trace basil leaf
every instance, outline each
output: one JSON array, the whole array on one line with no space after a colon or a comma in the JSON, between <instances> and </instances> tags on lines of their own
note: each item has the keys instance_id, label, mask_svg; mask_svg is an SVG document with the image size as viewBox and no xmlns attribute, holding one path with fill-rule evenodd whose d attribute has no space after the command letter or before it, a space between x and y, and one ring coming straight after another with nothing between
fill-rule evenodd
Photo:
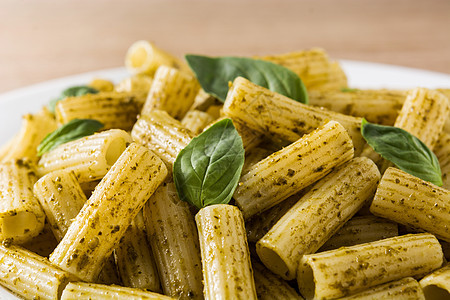
<instances>
[{"instance_id":1,"label":"basil leaf","mask_svg":"<svg viewBox=\"0 0 450 300\"><path fill-rule=\"evenodd\" d=\"M305 86L298 75L286 67L267 61L242 57L211 57L195 55L185 55L186 59L189 65L194 72L202 87L206 92L214 96L223 102L225 101L228 90L228 83L233 81L237 77L241 76L249 80L254 83L286 96L297 101L308 104L308 95Z\"/></svg>"},{"instance_id":2,"label":"basil leaf","mask_svg":"<svg viewBox=\"0 0 450 300\"><path fill-rule=\"evenodd\" d=\"M70 87L64 90L59 97L50 101L48 105L49 110L54 113L55 112L55 108L58 101L62 100L67 97L72 97L81 96L87 94L95 94L99 92L97 89L87 86L83 85L81 86L76 86Z\"/></svg>"},{"instance_id":3,"label":"basil leaf","mask_svg":"<svg viewBox=\"0 0 450 300\"><path fill-rule=\"evenodd\" d=\"M442 177L439 162L434 153L421 141L416 137L404 130L398 127L378 125L370 123L363 119L361 130L362 135L371 147L384 158L395 164L398 168L410 174L442 187Z\"/></svg>"},{"instance_id":4,"label":"basil leaf","mask_svg":"<svg viewBox=\"0 0 450 300\"><path fill-rule=\"evenodd\" d=\"M75 119L63 125L51 133L48 134L41 142L37 148L38 156L40 156L46 152L51 150L56 147L60 145L92 134L102 128L103 124L96 120L90 119Z\"/></svg>"},{"instance_id":5,"label":"basil leaf","mask_svg":"<svg viewBox=\"0 0 450 300\"><path fill-rule=\"evenodd\" d=\"M225 119L218 122L193 139L178 155L173 166L173 172L174 182L179 196L181 200L188 202L200 209L208 205L217 204L227 204L231 199L240 177L244 161L244 150L242 140L230 119Z\"/></svg>"},{"instance_id":6,"label":"basil leaf","mask_svg":"<svg viewBox=\"0 0 450 300\"><path fill-rule=\"evenodd\" d=\"M348 92L350 93L359 91L359 89L354 88L342 87L341 90L341 92Z\"/></svg>"}]
</instances>

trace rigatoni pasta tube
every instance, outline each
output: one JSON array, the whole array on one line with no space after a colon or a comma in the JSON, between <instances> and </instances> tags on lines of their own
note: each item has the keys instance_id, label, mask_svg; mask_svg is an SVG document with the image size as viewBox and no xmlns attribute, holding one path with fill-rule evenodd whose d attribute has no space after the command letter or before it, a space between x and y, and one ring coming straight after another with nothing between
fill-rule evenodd
<instances>
[{"instance_id":1,"label":"rigatoni pasta tube","mask_svg":"<svg viewBox=\"0 0 450 300\"><path fill-rule=\"evenodd\" d=\"M79 182L87 182L102 178L107 172L132 140L130 135L125 131L117 129L110 130L98 133L76 140L63 144L43 154L38 164L37 170L40 177L50 172L62 169L74 172Z\"/></svg>"},{"instance_id":2,"label":"rigatoni pasta tube","mask_svg":"<svg viewBox=\"0 0 450 300\"><path fill-rule=\"evenodd\" d=\"M304 136L292 144L273 154L251 167L249 171L241 177L240 182L234 194L236 202L243 212L245 219L268 209L328 174L333 168L353 158L353 144L345 128L337 122L331 121L311 133Z\"/></svg>"},{"instance_id":3,"label":"rigatoni pasta tube","mask_svg":"<svg viewBox=\"0 0 450 300\"><path fill-rule=\"evenodd\" d=\"M257 295L259 300L270 300L274 299L287 300L299 300L303 299L287 282L283 280L279 277L274 274L266 268L260 263L256 261L252 260L252 264L253 272Z\"/></svg>"},{"instance_id":4,"label":"rigatoni pasta tube","mask_svg":"<svg viewBox=\"0 0 450 300\"><path fill-rule=\"evenodd\" d=\"M163 162L154 154L143 146L132 143L122 154L108 173L104 177L69 228L65 236L50 257L51 262L72 273L86 281L93 281L99 273L106 258L110 255L131 222L147 200L165 178L167 174L167 170Z\"/></svg>"},{"instance_id":5,"label":"rigatoni pasta tube","mask_svg":"<svg viewBox=\"0 0 450 300\"><path fill-rule=\"evenodd\" d=\"M258 256L269 269L286 280L291 280L295 278L299 260L302 255L313 253L349 219L353 216L374 193L380 177L379 171L374 163L366 158L355 158L335 170L315 184L310 191L301 198L256 244Z\"/></svg>"},{"instance_id":6,"label":"rigatoni pasta tube","mask_svg":"<svg viewBox=\"0 0 450 300\"><path fill-rule=\"evenodd\" d=\"M434 147L433 151L438 159L440 166L442 175L442 179L443 183L442 187L446 189L450 189L450 134L446 132L442 132Z\"/></svg>"},{"instance_id":7,"label":"rigatoni pasta tube","mask_svg":"<svg viewBox=\"0 0 450 300\"><path fill-rule=\"evenodd\" d=\"M194 218L190 210L188 203L181 201L178 197L173 181L168 179L166 182L162 184L147 202L144 208L144 217L150 244L160 276L161 285L165 294L180 299L203 299L202 293L203 287L202 280L200 250L197 231Z\"/></svg>"},{"instance_id":8,"label":"rigatoni pasta tube","mask_svg":"<svg viewBox=\"0 0 450 300\"><path fill-rule=\"evenodd\" d=\"M159 110L154 110L145 116L141 116L134 126L131 133L134 141L149 148L157 154L167 165L172 165L180 151L189 144L193 136L193 134L187 129L183 127L179 121L170 116L167 112Z\"/></svg>"},{"instance_id":9,"label":"rigatoni pasta tube","mask_svg":"<svg viewBox=\"0 0 450 300\"><path fill-rule=\"evenodd\" d=\"M341 300L388 300L392 299L399 300L425 300L424 294L418 282L413 277L407 277L402 279L377 286L374 287L347 297L339 298Z\"/></svg>"},{"instance_id":10,"label":"rigatoni pasta tube","mask_svg":"<svg viewBox=\"0 0 450 300\"><path fill-rule=\"evenodd\" d=\"M17 246L12 245L8 247L0 244L0 284L17 294L26 299L49 299L56 300L60 299L62 291L69 281L76 279L67 272L52 264L46 259L32 252Z\"/></svg>"},{"instance_id":11,"label":"rigatoni pasta tube","mask_svg":"<svg viewBox=\"0 0 450 300\"><path fill-rule=\"evenodd\" d=\"M83 206L87 199L77 180L76 176L72 171L58 170L41 177L35 184L34 187L34 194L38 199L47 217L47 219L51 226L51 229L58 241L62 240L74 218L75 218Z\"/></svg>"},{"instance_id":12,"label":"rigatoni pasta tube","mask_svg":"<svg viewBox=\"0 0 450 300\"><path fill-rule=\"evenodd\" d=\"M181 124L195 135L197 135L201 133L206 126L214 121L213 117L207 113L202 111L196 110L190 110L192 111L188 111L181 121Z\"/></svg>"},{"instance_id":13,"label":"rigatoni pasta tube","mask_svg":"<svg viewBox=\"0 0 450 300\"><path fill-rule=\"evenodd\" d=\"M94 119L99 121L104 125L103 129L111 129L113 128L127 130L131 130L132 126L136 122L137 116L141 110L145 100L145 93L133 92L102 92L95 94L87 94L82 96L65 98L57 103L55 109L56 118L59 124L64 124L74 119Z\"/></svg>"},{"instance_id":14,"label":"rigatoni pasta tube","mask_svg":"<svg viewBox=\"0 0 450 300\"><path fill-rule=\"evenodd\" d=\"M204 296L206 300L221 299L257 299L250 258L243 218L241 213L237 207L226 204L218 204L208 206L203 208L197 213L195 218L199 234L200 245L202 260L202 265L204 286Z\"/></svg>"},{"instance_id":15,"label":"rigatoni pasta tube","mask_svg":"<svg viewBox=\"0 0 450 300\"><path fill-rule=\"evenodd\" d=\"M361 123L361 118L349 116L319 108L306 105L252 83L244 78L238 76L234 81L228 92L223 108L224 115L234 120L236 120L257 131L275 139L281 139L293 142L299 139L302 135L310 132L321 126L328 121L332 120L337 121L347 130L352 139L356 154L360 153L365 143L360 131Z\"/></svg>"},{"instance_id":16,"label":"rigatoni pasta tube","mask_svg":"<svg viewBox=\"0 0 450 300\"><path fill-rule=\"evenodd\" d=\"M45 221L45 215L38 201L33 194L33 186L37 179L34 165L29 159L16 159L0 164L0 240L9 243L23 243L38 235L42 231Z\"/></svg>"},{"instance_id":17,"label":"rigatoni pasta tube","mask_svg":"<svg viewBox=\"0 0 450 300\"><path fill-rule=\"evenodd\" d=\"M152 252L147 240L147 234L142 211L140 211L126 231L120 242L119 246L114 250L118 270L124 286L149 290L155 292L159 292L161 291L159 278Z\"/></svg>"},{"instance_id":18,"label":"rigatoni pasta tube","mask_svg":"<svg viewBox=\"0 0 450 300\"><path fill-rule=\"evenodd\" d=\"M355 216L347 222L331 237L324 244L318 251L319 252L335 249L345 246L352 246L358 244L371 242L391 237L398 236L398 224L389 220L371 215L366 215L364 216Z\"/></svg>"},{"instance_id":19,"label":"rigatoni pasta tube","mask_svg":"<svg viewBox=\"0 0 450 300\"><path fill-rule=\"evenodd\" d=\"M144 105L140 114L142 116L144 116L156 109L166 111L171 116L176 119L181 120L192 105L197 94L200 88L199 84L195 77L188 73L183 72L174 68L164 66L160 66L157 70Z\"/></svg>"},{"instance_id":20,"label":"rigatoni pasta tube","mask_svg":"<svg viewBox=\"0 0 450 300\"><path fill-rule=\"evenodd\" d=\"M110 285L99 284L79 282L72 282L67 285L62 294L61 300L71 300L75 299L84 300L90 300L94 299L99 300L121 299L134 300L173 300L175 299L164 295L142 290L134 288Z\"/></svg>"},{"instance_id":21,"label":"rigatoni pasta tube","mask_svg":"<svg viewBox=\"0 0 450 300\"><path fill-rule=\"evenodd\" d=\"M370 207L370 211L375 215L409 226L416 229L420 229L434 234L438 237L446 241L450 242L450 191L442 188L395 168L388 168L384 174L377 189L375 196Z\"/></svg>"},{"instance_id":22,"label":"rigatoni pasta tube","mask_svg":"<svg viewBox=\"0 0 450 300\"><path fill-rule=\"evenodd\" d=\"M450 298L450 264L447 264L446 266L428 275L421 279L419 283L422 288L427 299L435 300L446 299Z\"/></svg>"},{"instance_id":23,"label":"rigatoni pasta tube","mask_svg":"<svg viewBox=\"0 0 450 300\"><path fill-rule=\"evenodd\" d=\"M419 277L429 273L441 266L443 262L443 255L441 247L438 241L433 235L427 233L423 234L412 234L390 238L379 241L341 248L314 254L304 255L300 261L297 276L300 292L307 299L334 299L356 293L377 285L409 276L415 276Z\"/></svg>"},{"instance_id":24,"label":"rigatoni pasta tube","mask_svg":"<svg viewBox=\"0 0 450 300\"><path fill-rule=\"evenodd\" d=\"M352 116L363 117L370 122L385 125L393 125L404 102L406 97L406 91L388 90L361 90L357 89L348 91L311 91L308 93L309 99L309 104L314 106L321 107L337 112Z\"/></svg>"}]
</instances>

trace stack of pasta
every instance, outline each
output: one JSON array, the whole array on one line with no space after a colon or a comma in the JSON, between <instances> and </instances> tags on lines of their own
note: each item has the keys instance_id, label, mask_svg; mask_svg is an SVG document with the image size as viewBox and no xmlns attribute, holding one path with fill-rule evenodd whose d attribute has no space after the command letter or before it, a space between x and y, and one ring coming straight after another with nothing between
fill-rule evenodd
<instances>
[{"instance_id":1,"label":"stack of pasta","mask_svg":"<svg viewBox=\"0 0 450 300\"><path fill-rule=\"evenodd\" d=\"M239 77L230 84L224 104L205 91L187 65L170 54L145 41L139 41L130 47L125 61L131 76L116 84L104 79L95 79L89 84L97 93L66 97L57 102L53 113L44 107L40 112L24 116L22 130L0 150L0 283L19 296L28 299L373 299L440 299L450 296L450 267L444 261L450 257L450 156L449 90L357 90L348 88L345 75L338 63L331 61L322 49L314 49L281 55L258 57L293 70L308 89L309 105L301 103ZM177 155L198 135L222 118L230 118L243 141L245 161L239 183L233 195L235 206L222 211L219 205L201 213L178 197L172 170ZM361 134L362 118L374 123L399 127L414 135L436 153L442 172L443 186L439 187L398 169L369 147ZM36 149L46 135L76 119L95 119L103 124L102 131L60 145L41 155Z\"/></svg>"}]
</instances>

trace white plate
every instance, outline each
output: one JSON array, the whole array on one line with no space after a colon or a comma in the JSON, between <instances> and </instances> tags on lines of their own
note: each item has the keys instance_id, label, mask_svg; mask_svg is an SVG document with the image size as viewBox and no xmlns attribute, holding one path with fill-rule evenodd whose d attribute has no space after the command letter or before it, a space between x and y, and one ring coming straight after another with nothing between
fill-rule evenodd
<instances>
[{"instance_id":1,"label":"white plate","mask_svg":"<svg viewBox=\"0 0 450 300\"><path fill-rule=\"evenodd\" d=\"M41 106L46 104L49 100L58 96L63 89L75 85L86 84L94 78L102 78L111 80L117 82L129 75L124 68L116 68L66 77L41 83L27 87L19 89L0 95L0 146L4 143L19 130L21 122L21 116L26 113L33 112L37 112ZM439 88L450 88L450 75L441 73L396 66L373 63L342 60L341 63L344 70L348 77L350 87L359 88L377 88L408 89L416 87ZM19 299L0 287L0 299L6 300Z\"/></svg>"}]
</instances>

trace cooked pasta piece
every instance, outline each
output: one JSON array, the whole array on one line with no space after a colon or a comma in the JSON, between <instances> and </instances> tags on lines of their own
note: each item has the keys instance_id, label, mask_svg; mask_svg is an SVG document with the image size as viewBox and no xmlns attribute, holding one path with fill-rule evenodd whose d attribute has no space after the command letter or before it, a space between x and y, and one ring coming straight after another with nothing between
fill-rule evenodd
<instances>
[{"instance_id":1,"label":"cooked pasta piece","mask_svg":"<svg viewBox=\"0 0 450 300\"><path fill-rule=\"evenodd\" d=\"M353 295L347 297L339 298L341 300L388 300L392 299L399 300L425 300L424 294L418 282L414 278L410 277L407 277L397 281L393 281L385 284L379 285L365 291L357 293Z\"/></svg>"},{"instance_id":2,"label":"cooked pasta piece","mask_svg":"<svg viewBox=\"0 0 450 300\"><path fill-rule=\"evenodd\" d=\"M365 216L355 216L343 225L343 227L336 232L333 236L328 239L325 243L318 251L319 252L335 249L346 246L351 246L359 244L371 242L396 236L398 236L398 224L383 218L376 217L372 215L367 215Z\"/></svg>"},{"instance_id":3,"label":"cooked pasta piece","mask_svg":"<svg viewBox=\"0 0 450 300\"><path fill-rule=\"evenodd\" d=\"M257 299L251 264L250 260L250 256L242 214L236 206L225 204L217 204L204 207L198 212L195 217L199 234L200 245L202 260L203 282L204 280L204 299Z\"/></svg>"},{"instance_id":4,"label":"cooked pasta piece","mask_svg":"<svg viewBox=\"0 0 450 300\"><path fill-rule=\"evenodd\" d=\"M99 184L71 225L65 236L50 257L51 262L72 273L84 281L92 281L96 279L106 258L110 255L131 222L148 199L167 175L167 170L163 162L154 154L143 146L133 143L127 148Z\"/></svg>"},{"instance_id":5,"label":"cooked pasta piece","mask_svg":"<svg viewBox=\"0 0 450 300\"><path fill-rule=\"evenodd\" d=\"M254 84L242 77L237 77L229 89L223 109L224 115L244 124L250 128L265 134L271 138L285 140L293 142L299 139L302 135L310 132L321 126L329 120L333 120L339 122L348 132L352 139L356 154L360 153L365 142L360 132L361 122L361 118L354 117L306 105L274 92Z\"/></svg>"},{"instance_id":6,"label":"cooked pasta piece","mask_svg":"<svg viewBox=\"0 0 450 300\"><path fill-rule=\"evenodd\" d=\"M219 101L213 96L204 91L201 87L194 100L194 102L191 107L190 110L195 110L206 111L210 106L219 104Z\"/></svg>"},{"instance_id":7,"label":"cooked pasta piece","mask_svg":"<svg viewBox=\"0 0 450 300\"><path fill-rule=\"evenodd\" d=\"M63 144L43 154L38 164L37 170L39 176L43 176L48 173L58 170L63 169L67 171L74 171L79 182L87 182L102 178L107 172L132 140L130 135L125 131L117 129L113 129L105 131Z\"/></svg>"},{"instance_id":8,"label":"cooked pasta piece","mask_svg":"<svg viewBox=\"0 0 450 300\"><path fill-rule=\"evenodd\" d=\"M114 128L129 131L136 121L138 115L141 110L145 100L144 93L140 92L102 92L95 94L88 94L76 97L68 97L60 101L56 104L55 113L58 124L64 124L74 119L94 119L99 121L105 126L101 129L110 129Z\"/></svg>"},{"instance_id":9,"label":"cooked pasta piece","mask_svg":"<svg viewBox=\"0 0 450 300\"><path fill-rule=\"evenodd\" d=\"M337 122L331 121L309 134L304 136L297 141L279 151L274 153L253 166L248 172L242 176L234 194L234 199L243 212L246 219L275 205L328 174L333 168L353 158L353 144L345 128Z\"/></svg>"},{"instance_id":10,"label":"cooked pasta piece","mask_svg":"<svg viewBox=\"0 0 450 300\"><path fill-rule=\"evenodd\" d=\"M402 106L406 97L406 92L397 90L362 90L356 89L347 91L313 91L309 92L309 104L314 106L321 107L337 112L358 117L363 117L370 122L386 125L393 125Z\"/></svg>"},{"instance_id":11,"label":"cooked pasta piece","mask_svg":"<svg viewBox=\"0 0 450 300\"><path fill-rule=\"evenodd\" d=\"M45 221L45 215L38 201L33 194L33 186L37 179L35 172L35 166L30 160L24 159L16 159L0 164L0 240L8 244L12 243L16 244L28 241L39 234L43 229Z\"/></svg>"},{"instance_id":12,"label":"cooked pasta piece","mask_svg":"<svg viewBox=\"0 0 450 300\"><path fill-rule=\"evenodd\" d=\"M192 105L197 94L200 88L199 84L195 77L188 73L183 72L171 67L164 66L160 66L156 72L145 103L140 114L145 116L154 110L164 110L171 116L176 119L181 120Z\"/></svg>"},{"instance_id":13,"label":"cooked pasta piece","mask_svg":"<svg viewBox=\"0 0 450 300\"><path fill-rule=\"evenodd\" d=\"M433 271L440 267L443 262L443 255L441 247L438 241L433 235L426 233L424 234L411 234L353 246L312 254L304 255L300 261L297 278L301 294L307 299L332 299L356 293L380 284L410 276L420 277Z\"/></svg>"},{"instance_id":14,"label":"cooked pasta piece","mask_svg":"<svg viewBox=\"0 0 450 300\"><path fill-rule=\"evenodd\" d=\"M242 175L248 172L252 166L268 156L274 152L270 150L260 147L255 147L246 153L244 164L242 171Z\"/></svg>"},{"instance_id":15,"label":"cooked pasta piece","mask_svg":"<svg viewBox=\"0 0 450 300\"><path fill-rule=\"evenodd\" d=\"M145 75L137 75L130 77L126 78L121 81L115 86L115 90L118 92L133 92L142 93L147 97L149 91L153 80L152 77Z\"/></svg>"},{"instance_id":16,"label":"cooked pasta piece","mask_svg":"<svg viewBox=\"0 0 450 300\"><path fill-rule=\"evenodd\" d=\"M429 232L446 241L450 242L450 191L442 188L395 168L388 168L384 174L377 189L374 199L371 205L370 210L373 214L411 227Z\"/></svg>"},{"instance_id":17,"label":"cooked pasta piece","mask_svg":"<svg viewBox=\"0 0 450 300\"><path fill-rule=\"evenodd\" d=\"M147 234L143 217L142 210L135 218L133 222L129 227L122 238L118 247L116 247L114 252L120 276L124 285L124 286L149 290L155 292L161 292L160 283L153 255L147 240Z\"/></svg>"},{"instance_id":18,"label":"cooked pasta piece","mask_svg":"<svg viewBox=\"0 0 450 300\"><path fill-rule=\"evenodd\" d=\"M447 264L446 266L428 275L421 279L419 283L422 288L427 299L435 300L446 299L450 298L450 264Z\"/></svg>"},{"instance_id":19,"label":"cooked pasta piece","mask_svg":"<svg viewBox=\"0 0 450 300\"><path fill-rule=\"evenodd\" d=\"M158 269L163 290L165 294L179 299L203 299L202 289L203 291L199 242L196 228L194 218L187 203L181 201L178 197L173 181L169 180L166 183L162 184L149 200L144 207L144 214L149 240L155 260Z\"/></svg>"},{"instance_id":20,"label":"cooked pasta piece","mask_svg":"<svg viewBox=\"0 0 450 300\"><path fill-rule=\"evenodd\" d=\"M441 170L443 183L442 187L446 189L450 189L450 134L446 132L442 132L433 150L439 162Z\"/></svg>"},{"instance_id":21,"label":"cooked pasta piece","mask_svg":"<svg viewBox=\"0 0 450 300\"><path fill-rule=\"evenodd\" d=\"M4 162L13 159L20 159L26 157L34 160L37 159L37 147L45 136L57 128L56 122L52 114L44 107L37 114L27 114L22 117L22 125L19 133L14 136L7 145L5 145L0 154L0 162Z\"/></svg>"},{"instance_id":22,"label":"cooked pasta piece","mask_svg":"<svg viewBox=\"0 0 450 300\"><path fill-rule=\"evenodd\" d=\"M87 199L77 180L76 176L73 172L64 170L58 170L41 177L34 185L34 194L39 201L46 215L54 235L58 241L62 240L74 218L75 218L83 206Z\"/></svg>"},{"instance_id":23,"label":"cooked pasta piece","mask_svg":"<svg viewBox=\"0 0 450 300\"><path fill-rule=\"evenodd\" d=\"M127 70L133 75L140 74L152 76L158 68L159 66L163 65L187 71L191 71L185 63L169 53L157 47L151 42L144 40L140 40L132 44L129 48L126 54L125 63Z\"/></svg>"},{"instance_id":24,"label":"cooked pasta piece","mask_svg":"<svg viewBox=\"0 0 450 300\"><path fill-rule=\"evenodd\" d=\"M94 79L87 85L101 92L110 92L114 90L114 84L112 81L104 79L96 78Z\"/></svg>"},{"instance_id":25,"label":"cooked pasta piece","mask_svg":"<svg viewBox=\"0 0 450 300\"><path fill-rule=\"evenodd\" d=\"M175 160L179 152L188 145L194 135L187 129L183 127L179 121L171 117L166 111L154 110L145 116L141 116L134 126L131 134L134 141L147 147L156 153L166 164L171 166Z\"/></svg>"},{"instance_id":26,"label":"cooked pasta piece","mask_svg":"<svg viewBox=\"0 0 450 300\"><path fill-rule=\"evenodd\" d=\"M439 137L449 113L449 102L447 98L441 94L433 90L429 90L424 88L417 88L407 92L407 96L400 112L395 121L394 126L405 130L418 138L432 150ZM374 159L373 152L375 151L368 145L361 155ZM382 167L382 171L392 164L389 162L381 162L377 159L376 164Z\"/></svg>"},{"instance_id":27,"label":"cooked pasta piece","mask_svg":"<svg viewBox=\"0 0 450 300\"><path fill-rule=\"evenodd\" d=\"M308 187L298 193L291 196L277 205L261 213L254 216L247 220L245 225L247 233L247 238L249 242L255 243L265 235L276 223L280 219L309 189Z\"/></svg>"},{"instance_id":28,"label":"cooked pasta piece","mask_svg":"<svg viewBox=\"0 0 450 300\"><path fill-rule=\"evenodd\" d=\"M313 49L278 55L256 57L258 58L282 65L292 70L301 78L308 90L315 90L338 89L347 86L347 79L340 65L336 62L330 62L327 54L323 49L317 48L313 48Z\"/></svg>"},{"instance_id":29,"label":"cooked pasta piece","mask_svg":"<svg viewBox=\"0 0 450 300\"><path fill-rule=\"evenodd\" d=\"M255 284L258 300L270 300L274 299L285 300L299 300L303 299L287 282L283 280L279 277L274 274L266 268L260 263L252 259L252 265Z\"/></svg>"},{"instance_id":30,"label":"cooked pasta piece","mask_svg":"<svg viewBox=\"0 0 450 300\"><path fill-rule=\"evenodd\" d=\"M349 219L358 211L367 200L372 198L380 177L379 171L374 163L366 158L354 158L338 168L316 183L309 192L304 195L256 244L258 255L263 263L273 272L286 280L291 280L295 278L299 261L303 255L316 252L323 244L331 236Z\"/></svg>"},{"instance_id":31,"label":"cooked pasta piece","mask_svg":"<svg viewBox=\"0 0 450 300\"><path fill-rule=\"evenodd\" d=\"M47 259L21 247L12 245L8 247L0 244L0 284L22 297L26 299L49 299L56 300L60 299L62 291L69 281L76 279L67 272L51 264Z\"/></svg>"},{"instance_id":32,"label":"cooked pasta piece","mask_svg":"<svg viewBox=\"0 0 450 300\"><path fill-rule=\"evenodd\" d=\"M85 300L89 300L93 299L100 300L120 299L135 300L173 300L174 298L152 292L142 290L134 288L110 285L98 284L79 282L70 282L66 287L62 293L61 300L70 300L74 299Z\"/></svg>"},{"instance_id":33,"label":"cooked pasta piece","mask_svg":"<svg viewBox=\"0 0 450 300\"><path fill-rule=\"evenodd\" d=\"M207 113L197 110L191 110L186 113L186 114L181 121L181 124L195 135L197 135L201 133L206 126L214 121L213 117Z\"/></svg>"},{"instance_id":34,"label":"cooked pasta piece","mask_svg":"<svg viewBox=\"0 0 450 300\"><path fill-rule=\"evenodd\" d=\"M95 283L104 284L114 284L123 285L123 284L120 277L119 276L116 264L114 255L110 255L106 260L101 270Z\"/></svg>"}]
</instances>

